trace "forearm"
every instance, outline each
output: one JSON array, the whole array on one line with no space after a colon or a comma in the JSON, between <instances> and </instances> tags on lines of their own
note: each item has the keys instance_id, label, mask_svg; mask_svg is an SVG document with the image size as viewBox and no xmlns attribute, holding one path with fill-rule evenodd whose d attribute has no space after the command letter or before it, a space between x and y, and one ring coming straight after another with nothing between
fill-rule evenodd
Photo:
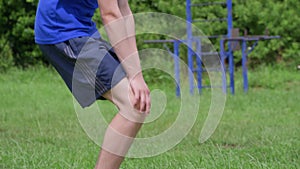
<instances>
[{"instance_id":1,"label":"forearm","mask_svg":"<svg viewBox=\"0 0 300 169\"><path fill-rule=\"evenodd\" d=\"M137 73L141 72L141 69L139 57L136 46L135 39L136 38L129 37L127 33L122 31L119 32L117 31L121 29L126 30L125 24L121 23L125 21L122 19L117 20L118 24L110 24L106 27L106 31L113 47L127 74L128 78L132 78L137 75Z\"/></svg>"},{"instance_id":2,"label":"forearm","mask_svg":"<svg viewBox=\"0 0 300 169\"><path fill-rule=\"evenodd\" d=\"M137 51L136 39L135 24L134 18L132 13L129 7L128 3L124 3L126 4L119 4L121 13L124 18L126 29L128 37L127 37L129 42L135 49Z\"/></svg>"},{"instance_id":3,"label":"forearm","mask_svg":"<svg viewBox=\"0 0 300 169\"><path fill-rule=\"evenodd\" d=\"M126 29L127 33L127 38L129 42L136 51L137 51L136 39L135 24L134 18L132 12L130 8L127 0L119 0L118 3L120 10L121 13L124 19Z\"/></svg>"},{"instance_id":4,"label":"forearm","mask_svg":"<svg viewBox=\"0 0 300 169\"><path fill-rule=\"evenodd\" d=\"M120 8L116 8L120 10L115 9L109 13L104 12L100 9L103 22L110 41L127 74L130 79L137 75L137 74L141 72L141 69L139 57L137 50L136 43L135 34L134 19L129 8L128 9Z\"/></svg>"}]
</instances>

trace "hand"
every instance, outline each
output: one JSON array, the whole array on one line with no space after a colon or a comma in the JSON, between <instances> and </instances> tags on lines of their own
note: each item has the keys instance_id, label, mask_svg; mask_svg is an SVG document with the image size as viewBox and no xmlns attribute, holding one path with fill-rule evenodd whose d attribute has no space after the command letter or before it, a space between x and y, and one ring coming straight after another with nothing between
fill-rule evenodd
<instances>
[{"instance_id":1,"label":"hand","mask_svg":"<svg viewBox=\"0 0 300 169\"><path fill-rule=\"evenodd\" d=\"M134 95L133 105L135 109L137 109L139 112L149 114L150 112L151 102L150 95L150 91L148 87L143 78L142 73L139 73L138 75L131 79L129 79L130 81L130 85Z\"/></svg>"}]
</instances>

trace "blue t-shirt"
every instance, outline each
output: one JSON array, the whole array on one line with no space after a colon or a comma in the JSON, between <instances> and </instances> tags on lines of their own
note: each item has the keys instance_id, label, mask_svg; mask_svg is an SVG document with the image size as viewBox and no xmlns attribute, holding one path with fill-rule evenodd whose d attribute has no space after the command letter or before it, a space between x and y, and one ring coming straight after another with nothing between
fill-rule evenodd
<instances>
[{"instance_id":1,"label":"blue t-shirt","mask_svg":"<svg viewBox=\"0 0 300 169\"><path fill-rule=\"evenodd\" d=\"M98 6L97 0L40 0L38 6L35 23L35 42L39 44L54 44L65 41L72 38L83 36L101 37L96 27L96 25L92 20L95 11Z\"/></svg>"}]
</instances>

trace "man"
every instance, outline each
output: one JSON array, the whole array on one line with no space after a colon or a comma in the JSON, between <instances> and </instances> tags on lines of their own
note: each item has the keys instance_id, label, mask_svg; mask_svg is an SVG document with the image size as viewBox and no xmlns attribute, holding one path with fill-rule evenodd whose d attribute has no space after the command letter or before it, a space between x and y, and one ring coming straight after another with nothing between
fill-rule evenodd
<instances>
[{"instance_id":1,"label":"man","mask_svg":"<svg viewBox=\"0 0 300 169\"><path fill-rule=\"evenodd\" d=\"M35 26L35 41L40 47L44 55L55 68L64 80L68 87L72 92L79 103L83 107L90 106L96 99L106 99L114 103L118 107L119 112L110 123L105 135L102 147L95 168L100 169L118 169L133 140L140 128L145 117L150 112L150 92L143 78L136 43L135 35L134 20L127 0L79 0L75 1L67 0L40 0L37 11ZM114 50L111 50L109 45L102 40L92 19L94 12L97 7L100 9L102 20L109 38ZM87 95L92 88L95 95L92 97ZM81 72L80 75L74 74L75 70Z\"/></svg>"}]
</instances>

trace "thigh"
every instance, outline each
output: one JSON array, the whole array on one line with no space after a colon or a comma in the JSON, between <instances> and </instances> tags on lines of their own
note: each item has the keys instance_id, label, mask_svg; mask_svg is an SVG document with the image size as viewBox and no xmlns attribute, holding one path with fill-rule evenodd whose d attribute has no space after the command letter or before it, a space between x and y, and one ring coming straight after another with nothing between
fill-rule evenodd
<instances>
[{"instance_id":1,"label":"thigh","mask_svg":"<svg viewBox=\"0 0 300 169\"><path fill-rule=\"evenodd\" d=\"M86 107L92 104L98 99L105 99L103 95L117 84L124 78L127 76L115 54L109 44L101 39L96 39L88 37L80 37L78 38L74 38L67 41L51 45L39 45L44 54L49 62L54 66L61 76L76 99L82 107Z\"/></svg>"}]
</instances>

